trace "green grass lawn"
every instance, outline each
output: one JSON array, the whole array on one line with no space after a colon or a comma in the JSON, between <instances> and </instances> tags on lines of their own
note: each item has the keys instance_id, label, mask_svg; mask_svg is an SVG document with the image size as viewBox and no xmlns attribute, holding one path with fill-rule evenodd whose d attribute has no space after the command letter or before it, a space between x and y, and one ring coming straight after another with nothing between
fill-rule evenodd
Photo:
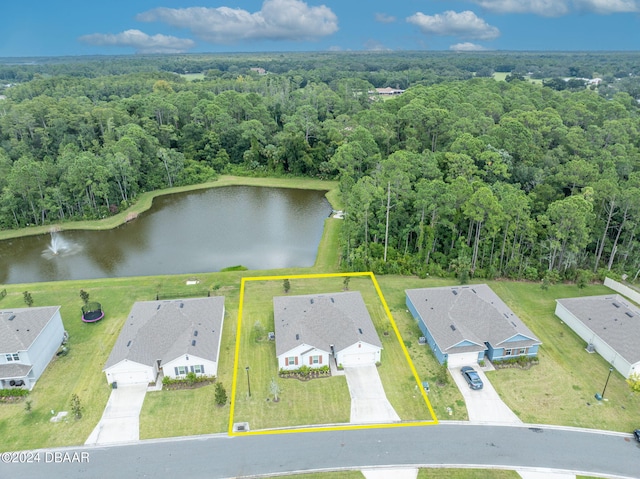
<instances>
[{"instance_id":1,"label":"green grass lawn","mask_svg":"<svg viewBox=\"0 0 640 479\"><path fill-rule=\"evenodd\" d=\"M68 356L54 359L29 396L33 410L26 412L24 401L13 404L0 404L0 451L82 444L100 419L110 393L102 368L135 300L153 300L158 292L188 295L192 288L184 283L194 275L177 275L6 285L8 296L0 300L0 308L25 307L22 292L31 292L35 306L60 305L63 322L70 335ZM555 298L611 293L605 286L591 285L582 290L573 285L553 285L544 292L538 284L523 282L492 282L488 283L541 340L540 364L528 370L506 369L489 373L489 378L509 407L525 422L630 431L637 426L637 413L640 409L640 394L633 394L622 377L614 370L602 404L594 400L594 393L602 391L610 365L597 354L586 354L584 342L554 316ZM259 321L268 332L273 320L271 297L282 293L282 282L250 282L243 325L236 418L249 421L252 428L343 422L348 422L350 403L345 379L338 377L304 382L279 379L281 401L274 404L269 384L277 371L274 345L255 338L255 324ZM455 284L451 279L382 276L377 279L421 380L430 382L428 397L439 419L468 419L464 401L452 380L441 382L440 366L427 346L417 345L420 332L405 305L404 289ZM188 391L166 391L148 394L141 413L141 438L166 437L227 431L230 405L218 409L213 403L213 385ZM200 286L225 296L226 312L217 377L231 396L240 283L241 277L306 274L335 271L338 263L341 220L327 219L316 264L313 268L292 268L273 271L235 271L197 275ZM384 336L389 326L370 279L351 278L350 290L361 290L385 347L379 372L390 401L403 420L429 419L428 412L394 335ZM222 177L215 185L239 184L324 189L336 186L332 183L312 180ZM342 290L342 277L329 279L291 280L291 294ZM82 323L80 289L89 292L91 301L101 302L107 317L97 324ZM83 418L59 423L50 423L51 411L70 411L71 394L78 394L83 408ZM252 397L247 397L245 364L250 366ZM318 398L322 398L322 413L318 414ZM105 223L97 222L91 227L103 227ZM330 199L337 210L337 198ZM142 201L135 207L145 208Z\"/></svg>"},{"instance_id":2,"label":"green grass lawn","mask_svg":"<svg viewBox=\"0 0 640 479\"><path fill-rule=\"evenodd\" d=\"M252 429L300 426L315 424L329 424L348 423L350 414L350 398L345 377L341 376L304 381L277 378L278 368L274 342L266 340L266 333L274 330L272 301L274 296L284 295L282 280L246 282L241 332L236 401L233 422L248 421ZM381 364L378 370L388 398L403 421L432 420L430 412L417 388L417 384L397 338L394 333L370 277L352 277L349 284L349 291L360 291L383 344ZM343 276L331 278L295 278L290 280L291 288L290 295L300 295L343 291ZM276 381L280 389L280 401L275 404L271 388L272 381ZM249 397L249 385L252 391Z\"/></svg>"}]
</instances>

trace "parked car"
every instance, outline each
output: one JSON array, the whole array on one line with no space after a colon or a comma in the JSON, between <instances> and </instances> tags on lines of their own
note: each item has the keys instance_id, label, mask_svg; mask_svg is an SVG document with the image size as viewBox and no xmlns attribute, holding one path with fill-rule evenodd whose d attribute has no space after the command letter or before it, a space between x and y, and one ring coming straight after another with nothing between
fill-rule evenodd
<instances>
[{"instance_id":1,"label":"parked car","mask_svg":"<svg viewBox=\"0 0 640 479\"><path fill-rule=\"evenodd\" d=\"M478 390L483 388L483 384L482 380L476 371L472 367L468 366L461 367L461 373L471 389Z\"/></svg>"},{"instance_id":2,"label":"parked car","mask_svg":"<svg viewBox=\"0 0 640 479\"><path fill-rule=\"evenodd\" d=\"M635 429L633 433L636 440L636 441L640 442L640 429Z\"/></svg>"}]
</instances>

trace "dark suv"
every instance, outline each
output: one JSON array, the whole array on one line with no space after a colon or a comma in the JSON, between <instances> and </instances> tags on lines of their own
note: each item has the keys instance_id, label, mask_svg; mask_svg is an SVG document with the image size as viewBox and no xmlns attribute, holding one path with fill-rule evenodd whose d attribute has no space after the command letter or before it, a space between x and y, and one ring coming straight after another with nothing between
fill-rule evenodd
<instances>
[{"instance_id":1,"label":"dark suv","mask_svg":"<svg viewBox=\"0 0 640 479\"><path fill-rule=\"evenodd\" d=\"M634 430L633 434L636 440L636 441L640 442L640 429L635 429L637 430Z\"/></svg>"},{"instance_id":2,"label":"dark suv","mask_svg":"<svg viewBox=\"0 0 640 479\"><path fill-rule=\"evenodd\" d=\"M478 374L473 368L468 366L461 367L461 372L464 378L467 382L470 388L475 390L479 390L483 388L483 382Z\"/></svg>"}]
</instances>

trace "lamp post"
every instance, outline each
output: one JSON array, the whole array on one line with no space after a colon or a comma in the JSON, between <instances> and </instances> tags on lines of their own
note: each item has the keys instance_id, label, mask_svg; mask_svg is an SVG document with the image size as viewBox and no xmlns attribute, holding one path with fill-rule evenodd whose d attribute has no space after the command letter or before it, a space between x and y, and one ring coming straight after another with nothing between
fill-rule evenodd
<instances>
[{"instance_id":1,"label":"lamp post","mask_svg":"<svg viewBox=\"0 0 640 479\"><path fill-rule=\"evenodd\" d=\"M250 369L248 365L245 369L246 369L247 374L248 390L248 394L250 398L251 396L250 380L249 369Z\"/></svg>"},{"instance_id":2,"label":"lamp post","mask_svg":"<svg viewBox=\"0 0 640 479\"><path fill-rule=\"evenodd\" d=\"M606 382L605 383L601 397L604 398L605 393L609 380L609 379L614 368L611 366L609 369L609 371Z\"/></svg>"}]
</instances>

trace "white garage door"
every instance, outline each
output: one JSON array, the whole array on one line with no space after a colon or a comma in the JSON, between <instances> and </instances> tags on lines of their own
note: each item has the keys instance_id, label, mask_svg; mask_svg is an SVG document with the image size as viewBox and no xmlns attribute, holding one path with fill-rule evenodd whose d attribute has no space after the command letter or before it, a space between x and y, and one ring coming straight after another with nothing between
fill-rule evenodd
<instances>
[{"instance_id":1,"label":"white garage door","mask_svg":"<svg viewBox=\"0 0 640 479\"><path fill-rule=\"evenodd\" d=\"M359 354L358 353L352 354L344 354L341 359L343 366L354 366L368 364L375 364L376 358L375 353L368 353L364 352Z\"/></svg>"},{"instance_id":2,"label":"white garage door","mask_svg":"<svg viewBox=\"0 0 640 479\"><path fill-rule=\"evenodd\" d=\"M111 382L116 382L120 385L124 384L149 383L148 373L145 371L119 371L111 374Z\"/></svg>"},{"instance_id":3,"label":"white garage door","mask_svg":"<svg viewBox=\"0 0 640 479\"><path fill-rule=\"evenodd\" d=\"M478 352L466 352L468 353L450 354L448 356L448 367L458 367L466 365L472 365L477 364L478 360Z\"/></svg>"}]
</instances>

